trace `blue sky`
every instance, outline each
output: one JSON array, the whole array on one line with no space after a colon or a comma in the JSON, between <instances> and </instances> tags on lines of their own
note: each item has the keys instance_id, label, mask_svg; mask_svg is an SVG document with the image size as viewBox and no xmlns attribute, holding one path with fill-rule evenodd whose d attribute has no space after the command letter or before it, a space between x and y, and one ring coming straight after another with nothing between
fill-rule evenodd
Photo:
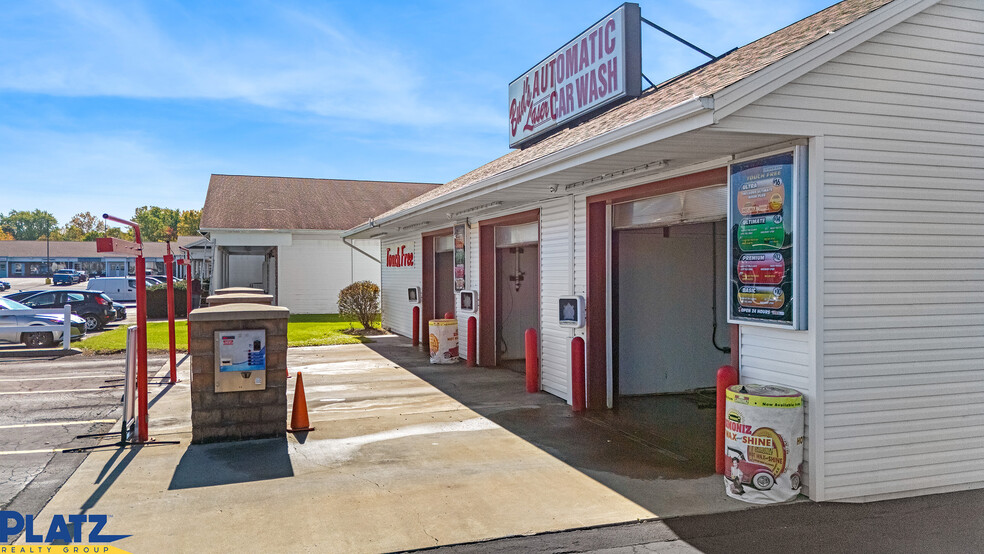
<instances>
[{"instance_id":1,"label":"blue sky","mask_svg":"<svg viewBox=\"0 0 984 554\"><path fill-rule=\"evenodd\" d=\"M46 209L63 224L75 213L87 211L130 217L137 206L201 209L210 173L433 182L448 181L507 152L507 84L619 4L594 0L462 2L120 1L3 1L0 19L0 211ZM740 46L829 6L834 0L640 0L642 15L716 55ZM643 72L656 83L703 62L703 57L643 26Z\"/></svg>"}]
</instances>

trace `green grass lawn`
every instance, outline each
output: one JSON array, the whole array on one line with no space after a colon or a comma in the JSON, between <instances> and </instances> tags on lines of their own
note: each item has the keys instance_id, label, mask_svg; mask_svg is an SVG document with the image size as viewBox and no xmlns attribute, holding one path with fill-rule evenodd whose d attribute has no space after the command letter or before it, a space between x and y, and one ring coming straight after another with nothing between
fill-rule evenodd
<instances>
[{"instance_id":1,"label":"green grass lawn","mask_svg":"<svg viewBox=\"0 0 984 554\"><path fill-rule=\"evenodd\" d=\"M344 332L354 327L361 330L361 323L351 322L337 314L303 314L290 316L288 327L288 346L305 346L351 344L370 341L362 337ZM88 337L75 345L87 352L98 354L107 354L125 351L126 335L126 326L122 326L96 336ZM148 350L152 352L169 350L167 321L148 322ZM176 349L183 352L187 350L187 329L184 319L175 322Z\"/></svg>"}]
</instances>

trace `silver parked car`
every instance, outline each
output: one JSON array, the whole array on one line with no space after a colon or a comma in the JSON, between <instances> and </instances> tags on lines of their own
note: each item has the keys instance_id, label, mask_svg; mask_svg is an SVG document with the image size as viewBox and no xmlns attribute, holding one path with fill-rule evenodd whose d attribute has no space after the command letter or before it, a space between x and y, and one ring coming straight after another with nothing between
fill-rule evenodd
<instances>
[{"instance_id":1,"label":"silver parked car","mask_svg":"<svg viewBox=\"0 0 984 554\"><path fill-rule=\"evenodd\" d=\"M60 314L25 314L17 312L24 310L31 310L27 306L5 298L0 298L0 342L23 343L32 348L38 348L49 347L62 340L64 316ZM85 334L85 319L72 315L71 320L71 339L80 338ZM5 328L28 326L37 327L38 331L6 331Z\"/></svg>"}]
</instances>

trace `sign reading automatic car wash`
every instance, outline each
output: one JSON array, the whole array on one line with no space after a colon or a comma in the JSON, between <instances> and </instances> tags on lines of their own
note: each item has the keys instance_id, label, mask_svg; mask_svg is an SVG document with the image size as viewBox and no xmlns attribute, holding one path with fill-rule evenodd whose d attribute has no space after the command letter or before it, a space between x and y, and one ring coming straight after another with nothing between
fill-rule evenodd
<instances>
[{"instance_id":1,"label":"sign reading automatic car wash","mask_svg":"<svg viewBox=\"0 0 984 554\"><path fill-rule=\"evenodd\" d=\"M805 242L806 168L807 151L805 147L797 147L792 151L731 164L729 174L729 266L730 270L729 305L729 323L761 323L805 330Z\"/></svg>"},{"instance_id":2,"label":"sign reading automatic car wash","mask_svg":"<svg viewBox=\"0 0 984 554\"><path fill-rule=\"evenodd\" d=\"M509 129L510 147L518 147L560 125L626 96L635 97L641 94L641 20L639 4L625 3L577 37L540 62L509 85Z\"/></svg>"}]
</instances>

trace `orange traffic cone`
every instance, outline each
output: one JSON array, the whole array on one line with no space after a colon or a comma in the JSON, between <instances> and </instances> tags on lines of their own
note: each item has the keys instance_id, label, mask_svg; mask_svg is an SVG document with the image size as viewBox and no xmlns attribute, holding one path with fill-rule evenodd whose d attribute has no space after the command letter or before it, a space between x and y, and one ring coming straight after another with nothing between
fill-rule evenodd
<instances>
[{"instance_id":1,"label":"orange traffic cone","mask_svg":"<svg viewBox=\"0 0 984 554\"><path fill-rule=\"evenodd\" d=\"M308 417L306 401L303 385L302 375L300 371L296 373L297 378L293 403L291 418L291 423L287 430L293 433L311 431L315 430L310 425Z\"/></svg>"},{"instance_id":2,"label":"orange traffic cone","mask_svg":"<svg viewBox=\"0 0 984 554\"><path fill-rule=\"evenodd\" d=\"M287 380L288 379L292 377L289 372L289 369L285 368L286 376Z\"/></svg>"}]
</instances>

